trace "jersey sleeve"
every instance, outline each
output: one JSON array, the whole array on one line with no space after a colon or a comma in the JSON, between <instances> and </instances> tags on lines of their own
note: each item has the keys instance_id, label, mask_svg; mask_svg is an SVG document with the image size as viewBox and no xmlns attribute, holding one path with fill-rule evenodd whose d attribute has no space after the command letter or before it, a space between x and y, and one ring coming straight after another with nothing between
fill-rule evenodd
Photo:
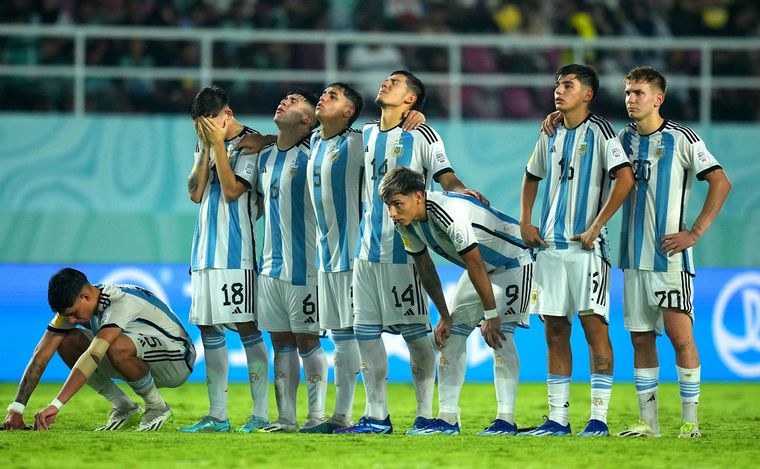
<instances>
[{"instance_id":1,"label":"jersey sleeve","mask_svg":"<svg viewBox=\"0 0 760 469\"><path fill-rule=\"evenodd\" d=\"M122 329L127 329L128 324L138 318L139 314L140 314L139 303L135 301L129 301L125 298L119 300L115 300L103 311L102 316L101 324L100 328L113 327L118 327Z\"/></svg>"},{"instance_id":2,"label":"jersey sleeve","mask_svg":"<svg viewBox=\"0 0 760 469\"><path fill-rule=\"evenodd\" d=\"M452 222L445 227L446 232L456 250L460 255L464 255L478 245L478 241L471 224L468 219L454 214ZM451 215L452 215L452 212L447 212Z\"/></svg>"},{"instance_id":3,"label":"jersey sleeve","mask_svg":"<svg viewBox=\"0 0 760 469\"><path fill-rule=\"evenodd\" d=\"M700 139L692 143L686 139L682 139L685 146L685 151L681 152L685 159L683 163L685 167L692 169L696 174L697 179L701 181L704 180L706 175L712 171L717 169L721 169L722 167L706 147L704 141Z\"/></svg>"},{"instance_id":4,"label":"jersey sleeve","mask_svg":"<svg viewBox=\"0 0 760 469\"><path fill-rule=\"evenodd\" d=\"M610 178L614 180L614 176L618 169L626 166L630 166L631 164L626 155L619 138L616 136L611 137L613 138L605 139L602 143L602 147L604 151L604 157L605 167Z\"/></svg>"},{"instance_id":5,"label":"jersey sleeve","mask_svg":"<svg viewBox=\"0 0 760 469\"><path fill-rule=\"evenodd\" d=\"M234 173L239 180L240 180L250 188L256 188L257 176L258 154L250 154L242 155L241 153L234 169Z\"/></svg>"},{"instance_id":6,"label":"jersey sleeve","mask_svg":"<svg viewBox=\"0 0 760 469\"><path fill-rule=\"evenodd\" d=\"M542 132L537 141L532 154L526 166L526 174L538 180L542 179L546 176L547 170L547 161L548 137L544 134Z\"/></svg>"},{"instance_id":7,"label":"jersey sleeve","mask_svg":"<svg viewBox=\"0 0 760 469\"><path fill-rule=\"evenodd\" d=\"M75 328L75 325L68 321L65 317L61 315L56 313L52 320L48 323L47 329L48 331L60 333L65 333Z\"/></svg>"},{"instance_id":8,"label":"jersey sleeve","mask_svg":"<svg viewBox=\"0 0 760 469\"><path fill-rule=\"evenodd\" d=\"M424 253L427 249L427 247L424 243L413 231L406 227L397 224L396 229L400 233L405 250L411 255L419 255Z\"/></svg>"},{"instance_id":9,"label":"jersey sleeve","mask_svg":"<svg viewBox=\"0 0 760 469\"><path fill-rule=\"evenodd\" d=\"M439 176L447 172L453 172L443 141L438 133L433 129L424 125L417 130L424 137L420 139L419 151L423 165L433 177L437 183Z\"/></svg>"}]
</instances>

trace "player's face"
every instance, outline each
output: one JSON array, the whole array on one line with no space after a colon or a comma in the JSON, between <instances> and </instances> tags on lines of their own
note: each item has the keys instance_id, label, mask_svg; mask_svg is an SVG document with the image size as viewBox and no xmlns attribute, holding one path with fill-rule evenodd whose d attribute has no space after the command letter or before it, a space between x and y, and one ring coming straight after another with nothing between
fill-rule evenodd
<instances>
[{"instance_id":1,"label":"player's face","mask_svg":"<svg viewBox=\"0 0 760 469\"><path fill-rule=\"evenodd\" d=\"M658 109L664 99L664 94L660 91L652 87L649 83L641 82L627 82L625 89L625 101L626 107L629 117L637 121L641 121L645 119Z\"/></svg>"},{"instance_id":2,"label":"player's face","mask_svg":"<svg viewBox=\"0 0 760 469\"><path fill-rule=\"evenodd\" d=\"M592 96L592 91L588 88L584 86L575 78L575 74L571 74L560 77L556 85L554 93L555 108L562 112L566 112L571 111L589 102Z\"/></svg>"},{"instance_id":3,"label":"player's face","mask_svg":"<svg viewBox=\"0 0 760 469\"><path fill-rule=\"evenodd\" d=\"M344 94L343 89L339 87L328 87L322 94L316 107L316 117L322 122L338 119L348 119L353 113L353 106Z\"/></svg>"},{"instance_id":4,"label":"player's face","mask_svg":"<svg viewBox=\"0 0 760 469\"><path fill-rule=\"evenodd\" d=\"M96 302L93 301L87 296L82 295L77 298L73 305L60 313L63 316L72 324L85 324L89 322L95 310Z\"/></svg>"},{"instance_id":5,"label":"player's face","mask_svg":"<svg viewBox=\"0 0 760 469\"><path fill-rule=\"evenodd\" d=\"M397 194L389 198L386 204L390 215L395 224L406 226L414 221L424 218L424 201L422 192L417 192L410 195Z\"/></svg>"},{"instance_id":6,"label":"player's face","mask_svg":"<svg viewBox=\"0 0 760 469\"><path fill-rule=\"evenodd\" d=\"M310 113L313 117L313 109L307 100L302 96L298 94L290 94L281 100L276 110L274 118L274 122L278 124L294 124L305 123Z\"/></svg>"},{"instance_id":7,"label":"player's face","mask_svg":"<svg viewBox=\"0 0 760 469\"><path fill-rule=\"evenodd\" d=\"M393 105L397 106L406 103L414 103L414 95L408 87L406 76L400 74L396 74L390 76L382 82L375 101L379 106L388 105Z\"/></svg>"}]
</instances>

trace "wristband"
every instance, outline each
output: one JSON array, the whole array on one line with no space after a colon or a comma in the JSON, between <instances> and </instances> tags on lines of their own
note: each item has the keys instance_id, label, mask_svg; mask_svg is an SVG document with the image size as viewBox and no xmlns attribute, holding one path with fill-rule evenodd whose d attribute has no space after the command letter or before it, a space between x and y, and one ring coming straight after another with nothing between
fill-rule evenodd
<instances>
[{"instance_id":1,"label":"wristband","mask_svg":"<svg viewBox=\"0 0 760 469\"><path fill-rule=\"evenodd\" d=\"M499 311L495 308L493 309L484 311L484 317L487 319L491 319L495 318L499 316Z\"/></svg>"},{"instance_id":2,"label":"wristband","mask_svg":"<svg viewBox=\"0 0 760 469\"><path fill-rule=\"evenodd\" d=\"M54 398L49 405L56 407L59 410L63 407L64 403L59 400L60 399Z\"/></svg>"},{"instance_id":3,"label":"wristband","mask_svg":"<svg viewBox=\"0 0 760 469\"><path fill-rule=\"evenodd\" d=\"M7 412L13 412L19 414L23 416L24 411L25 409L25 405L17 401L12 403L7 407Z\"/></svg>"}]
</instances>

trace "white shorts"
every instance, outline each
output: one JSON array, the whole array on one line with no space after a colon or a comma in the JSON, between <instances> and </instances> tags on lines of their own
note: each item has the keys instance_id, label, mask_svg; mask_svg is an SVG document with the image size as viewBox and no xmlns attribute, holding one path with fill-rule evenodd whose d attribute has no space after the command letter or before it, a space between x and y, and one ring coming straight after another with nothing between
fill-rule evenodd
<instances>
[{"instance_id":1,"label":"white shorts","mask_svg":"<svg viewBox=\"0 0 760 469\"><path fill-rule=\"evenodd\" d=\"M663 331L663 309L672 309L684 312L694 321L693 304L693 280L691 275L685 272L664 272L644 271L633 269L625 269L624 274L624 323L626 330L633 332L644 332L653 331L660 336Z\"/></svg>"},{"instance_id":2,"label":"white shorts","mask_svg":"<svg viewBox=\"0 0 760 469\"><path fill-rule=\"evenodd\" d=\"M545 316L565 316L571 323L576 312L583 314L592 313L603 317L605 323L609 323L609 290L610 266L592 250L576 249L539 251L534 266L533 289L531 296L530 313Z\"/></svg>"},{"instance_id":3,"label":"white shorts","mask_svg":"<svg viewBox=\"0 0 760 469\"><path fill-rule=\"evenodd\" d=\"M271 332L285 332L319 334L320 328L318 286L309 286L293 285L289 282L262 275L258 279L259 293L258 299L259 321L259 329Z\"/></svg>"},{"instance_id":4,"label":"white shorts","mask_svg":"<svg viewBox=\"0 0 760 469\"><path fill-rule=\"evenodd\" d=\"M531 289L533 265L528 264L521 267L497 271L489 273L489 278L502 323L515 323L521 326L528 326L528 307ZM483 319L484 309L481 299L470 279L466 270L461 276L457 285L450 307L453 325L460 324L476 325Z\"/></svg>"},{"instance_id":5,"label":"white shorts","mask_svg":"<svg viewBox=\"0 0 760 469\"><path fill-rule=\"evenodd\" d=\"M196 352L191 342L184 342L175 340L162 335L150 335L142 333L121 332L134 343L137 351L137 357L145 361L155 382L156 387L163 388L175 388L185 383L192 371L196 356ZM126 380L114 367L106 354L101 361L98 367L98 371L108 378ZM95 337L90 329L78 328L82 333L91 340Z\"/></svg>"},{"instance_id":6,"label":"white shorts","mask_svg":"<svg viewBox=\"0 0 760 469\"><path fill-rule=\"evenodd\" d=\"M349 328L353 326L354 317L353 308L353 296L352 279L353 275L352 271L348 270L347 271L328 273L320 271L318 273L320 324L321 329L328 330Z\"/></svg>"},{"instance_id":7,"label":"white shorts","mask_svg":"<svg viewBox=\"0 0 760 469\"><path fill-rule=\"evenodd\" d=\"M192 303L190 308L189 323L208 326L236 323L253 322L257 321L256 306L256 290L257 276L255 270L241 269L206 269L191 272Z\"/></svg>"},{"instance_id":8,"label":"white shorts","mask_svg":"<svg viewBox=\"0 0 760 469\"><path fill-rule=\"evenodd\" d=\"M415 267L410 264L399 264L375 263L355 258L354 262L353 279L354 305L354 324L393 326L404 324L429 324L428 305L427 296L416 273Z\"/></svg>"}]
</instances>

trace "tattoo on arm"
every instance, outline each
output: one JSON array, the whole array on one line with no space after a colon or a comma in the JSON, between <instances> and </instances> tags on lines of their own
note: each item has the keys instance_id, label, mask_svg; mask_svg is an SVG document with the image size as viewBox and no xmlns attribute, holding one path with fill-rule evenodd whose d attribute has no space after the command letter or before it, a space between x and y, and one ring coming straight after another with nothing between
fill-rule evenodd
<instances>
[{"instance_id":1,"label":"tattoo on arm","mask_svg":"<svg viewBox=\"0 0 760 469\"><path fill-rule=\"evenodd\" d=\"M198 187L198 178L197 174L194 173L189 176L187 185L188 187L188 191L192 193L193 192L195 192Z\"/></svg>"},{"instance_id":2,"label":"tattoo on arm","mask_svg":"<svg viewBox=\"0 0 760 469\"><path fill-rule=\"evenodd\" d=\"M21 380L16 396L16 402L26 405L32 393L38 384L45 367L41 364L32 359L28 365Z\"/></svg>"}]
</instances>

